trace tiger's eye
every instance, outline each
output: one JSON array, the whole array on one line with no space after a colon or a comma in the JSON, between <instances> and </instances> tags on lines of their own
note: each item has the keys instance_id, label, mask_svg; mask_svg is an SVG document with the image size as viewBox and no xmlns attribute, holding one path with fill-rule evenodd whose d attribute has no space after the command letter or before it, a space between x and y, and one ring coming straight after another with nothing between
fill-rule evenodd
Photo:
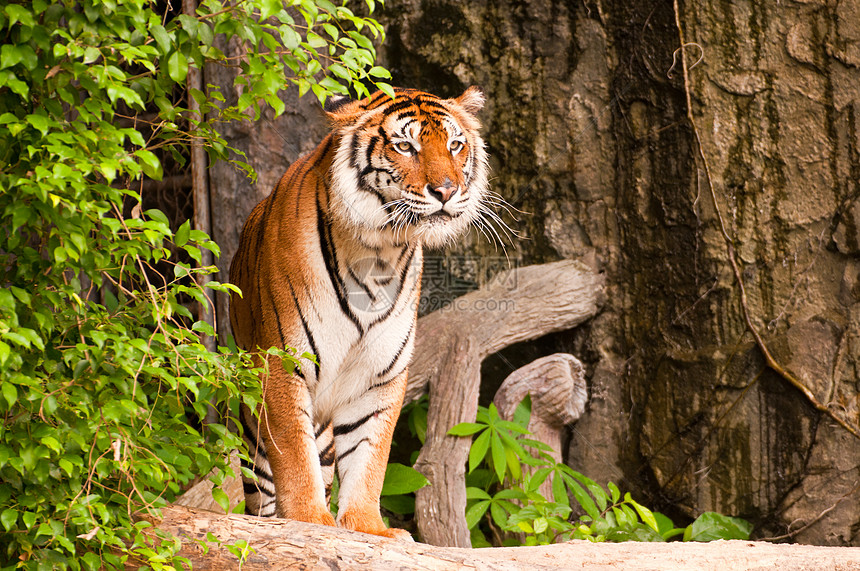
<instances>
[{"instance_id":1,"label":"tiger's eye","mask_svg":"<svg viewBox=\"0 0 860 571\"><path fill-rule=\"evenodd\" d=\"M455 154L460 151L463 147L464 146L463 142L462 142L458 140L455 140L450 143L449 149L450 151L451 152Z\"/></svg>"},{"instance_id":2,"label":"tiger's eye","mask_svg":"<svg viewBox=\"0 0 860 571\"><path fill-rule=\"evenodd\" d=\"M399 141L401 142L395 143L395 147L399 152L404 153L408 153L413 152L413 148L410 142L404 141Z\"/></svg>"}]
</instances>

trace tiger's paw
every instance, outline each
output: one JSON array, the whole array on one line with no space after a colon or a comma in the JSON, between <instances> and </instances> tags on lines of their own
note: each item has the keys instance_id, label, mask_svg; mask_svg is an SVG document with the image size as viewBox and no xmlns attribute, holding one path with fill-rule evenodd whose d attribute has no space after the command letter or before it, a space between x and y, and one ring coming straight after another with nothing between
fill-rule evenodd
<instances>
[{"instance_id":1,"label":"tiger's paw","mask_svg":"<svg viewBox=\"0 0 860 571\"><path fill-rule=\"evenodd\" d=\"M302 510L296 513L288 513L283 516L289 519L321 525L336 527L337 523L331 513L327 510Z\"/></svg>"},{"instance_id":2,"label":"tiger's paw","mask_svg":"<svg viewBox=\"0 0 860 571\"><path fill-rule=\"evenodd\" d=\"M377 512L368 514L366 513L362 514L354 512L349 512L340 516L338 523L341 527L352 530L397 540L406 541L413 541L411 534L405 530L397 528L386 528L384 522Z\"/></svg>"},{"instance_id":3,"label":"tiger's paw","mask_svg":"<svg viewBox=\"0 0 860 571\"><path fill-rule=\"evenodd\" d=\"M387 528L378 534L378 535L392 539L401 541L414 542L412 535L406 530L397 528Z\"/></svg>"}]
</instances>

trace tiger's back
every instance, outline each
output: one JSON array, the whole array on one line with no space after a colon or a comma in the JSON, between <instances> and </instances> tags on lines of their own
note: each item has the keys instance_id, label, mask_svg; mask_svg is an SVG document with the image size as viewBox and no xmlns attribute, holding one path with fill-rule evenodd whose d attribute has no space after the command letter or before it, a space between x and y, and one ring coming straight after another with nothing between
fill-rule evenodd
<instances>
[{"instance_id":1,"label":"tiger's back","mask_svg":"<svg viewBox=\"0 0 860 571\"><path fill-rule=\"evenodd\" d=\"M291 375L273 361L262 379L266 408L260 411L243 410L242 422L258 481L245 480L246 511L259 515L278 515L304 521L335 525L326 503L336 464L341 482L337 523L347 528L400 538L405 531L384 529L378 502L393 430L401 406L414 339L424 245L438 247L457 237L481 217L486 183L486 161L474 114L484 102L480 91L471 88L458 99L443 100L421 92L398 89L396 100L380 94L328 110L334 129L313 152L292 165L272 193L255 208L247 220L231 270L231 280L244 294L231 296L231 323L238 345L252 351L288 347L316 355L316 364L308 362Z\"/></svg>"}]
</instances>

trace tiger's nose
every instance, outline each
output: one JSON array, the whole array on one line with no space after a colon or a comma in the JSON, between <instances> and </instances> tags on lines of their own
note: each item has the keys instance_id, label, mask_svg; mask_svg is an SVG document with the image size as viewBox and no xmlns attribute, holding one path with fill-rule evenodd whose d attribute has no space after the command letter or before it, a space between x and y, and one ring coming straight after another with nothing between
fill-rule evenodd
<instances>
[{"instance_id":1,"label":"tiger's nose","mask_svg":"<svg viewBox=\"0 0 860 571\"><path fill-rule=\"evenodd\" d=\"M456 186L448 179L441 185L436 187L429 186L428 190L429 194L443 204L447 203L450 199L458 190Z\"/></svg>"}]
</instances>

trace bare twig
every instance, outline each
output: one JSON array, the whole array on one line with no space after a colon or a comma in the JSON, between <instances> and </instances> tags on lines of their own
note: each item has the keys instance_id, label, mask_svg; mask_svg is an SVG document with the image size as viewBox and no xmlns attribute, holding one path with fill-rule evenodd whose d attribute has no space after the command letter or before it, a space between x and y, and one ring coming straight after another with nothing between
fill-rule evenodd
<instances>
[{"instance_id":1,"label":"bare twig","mask_svg":"<svg viewBox=\"0 0 860 571\"><path fill-rule=\"evenodd\" d=\"M737 283L745 322L768 366L791 385L801 392L815 409L827 415L854 436L860 439L860 431L835 414L829 407L819 401L810 389L777 362L772 355L753 322L747 299L744 281L736 259L733 241L727 230L719 205L711 176L709 163L705 154L700 135L693 116L689 78L689 69L687 65L685 50L681 48L681 58L688 119L696 138L697 147L706 178L708 187L723 238L726 244L727 256ZM688 44L685 40L681 23L678 0L674 0L675 19L682 48Z\"/></svg>"}]
</instances>

